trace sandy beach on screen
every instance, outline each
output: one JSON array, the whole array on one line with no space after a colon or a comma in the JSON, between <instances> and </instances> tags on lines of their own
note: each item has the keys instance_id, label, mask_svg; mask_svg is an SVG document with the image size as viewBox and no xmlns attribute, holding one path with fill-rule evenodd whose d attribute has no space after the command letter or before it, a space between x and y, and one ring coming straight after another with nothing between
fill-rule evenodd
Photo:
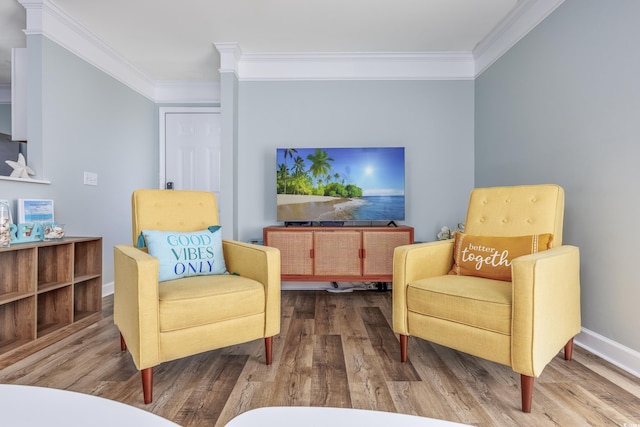
<instances>
[{"instance_id":1,"label":"sandy beach on screen","mask_svg":"<svg viewBox=\"0 0 640 427\"><path fill-rule=\"evenodd\" d=\"M323 196L291 195L278 194L277 199L278 218L285 221L316 220L347 220L351 218L351 210L364 202L358 199Z\"/></svg>"},{"instance_id":2,"label":"sandy beach on screen","mask_svg":"<svg viewBox=\"0 0 640 427\"><path fill-rule=\"evenodd\" d=\"M280 205L296 204L300 203L321 202L329 202L335 200L342 200L339 197L321 196L299 195L283 194L277 194L277 204Z\"/></svg>"}]
</instances>

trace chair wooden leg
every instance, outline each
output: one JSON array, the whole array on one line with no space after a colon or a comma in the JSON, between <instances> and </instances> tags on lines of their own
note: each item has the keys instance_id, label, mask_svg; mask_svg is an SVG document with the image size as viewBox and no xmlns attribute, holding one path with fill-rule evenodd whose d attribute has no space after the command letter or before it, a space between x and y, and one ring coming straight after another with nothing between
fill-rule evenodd
<instances>
[{"instance_id":1,"label":"chair wooden leg","mask_svg":"<svg viewBox=\"0 0 640 427\"><path fill-rule=\"evenodd\" d=\"M124 339L124 338L120 332L120 343L121 351L126 351L127 347L126 348L126 343Z\"/></svg>"},{"instance_id":2,"label":"chair wooden leg","mask_svg":"<svg viewBox=\"0 0 640 427\"><path fill-rule=\"evenodd\" d=\"M144 404L148 404L152 402L153 377L153 367L145 368L145 369L141 370L141 374L143 390Z\"/></svg>"},{"instance_id":3,"label":"chair wooden leg","mask_svg":"<svg viewBox=\"0 0 640 427\"><path fill-rule=\"evenodd\" d=\"M266 337L265 340L265 344L266 364L271 366L272 362L272 351L273 337Z\"/></svg>"},{"instance_id":4,"label":"chair wooden leg","mask_svg":"<svg viewBox=\"0 0 640 427\"><path fill-rule=\"evenodd\" d=\"M532 402L534 383L534 377L528 376L521 374L521 382L522 404L522 412L529 413L531 412Z\"/></svg>"},{"instance_id":5,"label":"chair wooden leg","mask_svg":"<svg viewBox=\"0 0 640 427\"><path fill-rule=\"evenodd\" d=\"M407 335L400 334L399 336L400 340L401 363L405 363L407 360L408 339Z\"/></svg>"},{"instance_id":6,"label":"chair wooden leg","mask_svg":"<svg viewBox=\"0 0 640 427\"><path fill-rule=\"evenodd\" d=\"M574 339L575 338L571 338L566 344L564 348L564 356L565 360L569 361L572 360L573 343Z\"/></svg>"}]
</instances>

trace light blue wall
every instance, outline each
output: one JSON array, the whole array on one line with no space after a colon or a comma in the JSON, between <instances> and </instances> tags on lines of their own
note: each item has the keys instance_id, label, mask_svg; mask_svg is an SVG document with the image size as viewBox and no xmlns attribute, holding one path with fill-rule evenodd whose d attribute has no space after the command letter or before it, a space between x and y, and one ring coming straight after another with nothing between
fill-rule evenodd
<instances>
[{"instance_id":1,"label":"light blue wall","mask_svg":"<svg viewBox=\"0 0 640 427\"><path fill-rule=\"evenodd\" d=\"M262 236L262 227L276 223L275 175L276 171L275 148L282 147L402 146L406 148L406 224L415 227L415 240L434 240L439 227L464 221L469 192L473 188L474 166L473 159L474 83L469 81L307 81L303 82L240 82L238 109L238 219L240 238L244 240Z\"/></svg>"},{"instance_id":2,"label":"light blue wall","mask_svg":"<svg viewBox=\"0 0 640 427\"><path fill-rule=\"evenodd\" d=\"M636 268L639 257L636 223L640 213L640 198L636 189L640 178L638 163L640 156L640 57L632 48L640 38L640 3L636 0L566 0L559 8L476 80L476 143L475 148L476 186L503 184L553 182L561 184L566 190L565 242L581 247L582 309L584 327L639 352L640 338L637 328L640 287Z\"/></svg>"},{"instance_id":3,"label":"light blue wall","mask_svg":"<svg viewBox=\"0 0 640 427\"><path fill-rule=\"evenodd\" d=\"M30 116L29 127L28 158L33 152L42 153L42 165L37 168L38 178L49 180L51 185L5 181L0 181L0 197L15 200L19 198L45 198L54 200L56 220L66 224L68 235L103 236L103 283L113 282L113 245L122 243L131 244L131 225L130 196L134 188L156 187L158 182L158 150L156 110L153 103L48 39L31 34L28 42L30 49L34 44L41 61L41 70L30 70L30 76L41 80L41 104L34 107L40 110L33 115L42 117L41 123L34 123ZM83 171L98 173L98 187L83 185Z\"/></svg>"},{"instance_id":4,"label":"light blue wall","mask_svg":"<svg viewBox=\"0 0 640 427\"><path fill-rule=\"evenodd\" d=\"M0 133L11 135L11 104L0 104Z\"/></svg>"},{"instance_id":5,"label":"light blue wall","mask_svg":"<svg viewBox=\"0 0 640 427\"><path fill-rule=\"evenodd\" d=\"M16 148L15 144L18 145L17 150L22 150L23 153L26 149L26 145L23 143L12 142L8 143L0 143L0 176L9 176L14 170L4 162L7 160L17 160L17 156L15 153ZM12 135L11 112L11 104L0 104L0 133L8 135ZM4 199L1 193L0 195L0 199Z\"/></svg>"},{"instance_id":6,"label":"light blue wall","mask_svg":"<svg viewBox=\"0 0 640 427\"><path fill-rule=\"evenodd\" d=\"M221 193L218 199L218 205L220 212L220 220L223 225L223 239L239 239L238 200L244 197L252 197L255 187L250 188L248 194L240 193L238 186L239 163L238 152L238 98L239 82L234 73L225 72L220 75L220 91L221 107L220 112L221 134L221 168L220 172L221 186ZM249 156L254 155L250 152Z\"/></svg>"}]
</instances>

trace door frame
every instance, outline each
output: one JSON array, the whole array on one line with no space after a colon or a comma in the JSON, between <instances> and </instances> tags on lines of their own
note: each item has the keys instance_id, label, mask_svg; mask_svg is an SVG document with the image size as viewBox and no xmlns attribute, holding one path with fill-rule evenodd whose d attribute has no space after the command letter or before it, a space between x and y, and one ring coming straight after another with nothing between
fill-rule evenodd
<instances>
[{"instance_id":1,"label":"door frame","mask_svg":"<svg viewBox=\"0 0 640 427\"><path fill-rule=\"evenodd\" d=\"M206 113L221 114L221 107L159 107L159 176L158 189L164 189L166 176L166 116L168 114L183 113Z\"/></svg>"}]
</instances>

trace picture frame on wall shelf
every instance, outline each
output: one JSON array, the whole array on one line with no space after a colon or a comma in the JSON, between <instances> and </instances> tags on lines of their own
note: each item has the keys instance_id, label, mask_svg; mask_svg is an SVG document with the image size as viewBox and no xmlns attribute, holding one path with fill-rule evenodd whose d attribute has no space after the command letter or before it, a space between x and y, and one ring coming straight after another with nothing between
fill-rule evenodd
<instances>
[{"instance_id":1,"label":"picture frame on wall shelf","mask_svg":"<svg viewBox=\"0 0 640 427\"><path fill-rule=\"evenodd\" d=\"M19 223L37 223L54 222L54 201L49 199L18 199L18 207L17 211Z\"/></svg>"}]
</instances>

